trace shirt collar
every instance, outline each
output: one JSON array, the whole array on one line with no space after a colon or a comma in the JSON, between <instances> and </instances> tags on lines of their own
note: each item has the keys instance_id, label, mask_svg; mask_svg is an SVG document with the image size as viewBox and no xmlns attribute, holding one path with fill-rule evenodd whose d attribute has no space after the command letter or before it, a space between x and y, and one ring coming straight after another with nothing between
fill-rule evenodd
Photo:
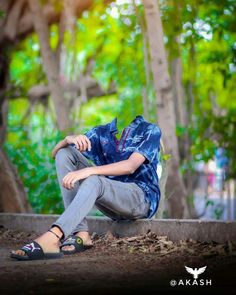
<instances>
[{"instance_id":1,"label":"shirt collar","mask_svg":"<svg viewBox=\"0 0 236 295\"><path fill-rule=\"evenodd\" d=\"M117 130L117 126L116 128L117 124L117 118L114 118L110 124L110 132L118 131Z\"/></svg>"},{"instance_id":2,"label":"shirt collar","mask_svg":"<svg viewBox=\"0 0 236 295\"><path fill-rule=\"evenodd\" d=\"M135 127L140 123L144 121L144 120L143 116L139 115L137 115L131 122L129 126L130 127Z\"/></svg>"},{"instance_id":3,"label":"shirt collar","mask_svg":"<svg viewBox=\"0 0 236 295\"><path fill-rule=\"evenodd\" d=\"M131 122L127 127L136 127L140 122L144 121L144 120L143 116L139 115L137 115ZM113 119L110 124L110 132L118 131L117 130L117 117Z\"/></svg>"}]
</instances>

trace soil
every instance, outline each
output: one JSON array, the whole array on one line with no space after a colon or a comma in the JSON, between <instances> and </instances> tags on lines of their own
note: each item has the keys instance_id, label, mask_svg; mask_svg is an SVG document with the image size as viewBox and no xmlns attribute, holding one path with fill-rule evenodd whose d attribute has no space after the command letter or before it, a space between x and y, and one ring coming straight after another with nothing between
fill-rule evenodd
<instances>
[{"instance_id":1,"label":"soil","mask_svg":"<svg viewBox=\"0 0 236 295\"><path fill-rule=\"evenodd\" d=\"M65 256L60 259L22 262L11 259L9 255L10 250L18 248L38 237L35 233L31 233L7 230L1 227L0 232L0 294L70 294L74 293L95 294L164 294L168 293L181 294L210 294L227 291L227 295L235 294L236 286L235 278L236 270L236 243L230 242L219 244L215 242L207 243L202 243L192 240L175 243L168 241L167 237L159 237L151 232L136 237L122 238L114 237L110 232L103 236L99 236L93 233L94 247L81 253ZM199 275L198 279L194 280L192 275L185 270L185 266L196 268L207 266L205 272ZM174 279L177 284L174 286L169 285Z\"/></svg>"}]
</instances>

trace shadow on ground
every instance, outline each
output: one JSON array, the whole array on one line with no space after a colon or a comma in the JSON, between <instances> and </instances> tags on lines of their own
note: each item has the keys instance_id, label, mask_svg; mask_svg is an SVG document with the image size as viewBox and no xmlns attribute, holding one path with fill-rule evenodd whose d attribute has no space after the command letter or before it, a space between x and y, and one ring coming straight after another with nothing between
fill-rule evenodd
<instances>
[{"instance_id":1,"label":"shadow on ground","mask_svg":"<svg viewBox=\"0 0 236 295\"><path fill-rule=\"evenodd\" d=\"M35 238L36 234L0 229L0 294L83 294L163 294L167 293L182 294L212 294L218 291L234 294L236 289L235 277L236 271L235 243L218 244L213 242L209 244L192 241L182 241L174 244L165 237L158 237L152 233L136 237L122 238L117 238L108 233L104 236L93 236L95 246L83 253L63 257L62 259L52 260L22 262L9 259L9 250L18 248ZM207 267L206 271L194 281L193 276L185 271L185 265L194 268ZM171 287L170 282L178 284Z\"/></svg>"}]
</instances>

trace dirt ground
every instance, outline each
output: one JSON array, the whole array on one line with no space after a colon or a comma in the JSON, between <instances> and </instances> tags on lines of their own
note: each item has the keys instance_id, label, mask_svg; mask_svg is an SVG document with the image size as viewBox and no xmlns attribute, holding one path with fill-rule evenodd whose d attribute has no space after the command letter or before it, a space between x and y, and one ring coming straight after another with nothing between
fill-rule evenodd
<instances>
[{"instance_id":1,"label":"dirt ground","mask_svg":"<svg viewBox=\"0 0 236 295\"><path fill-rule=\"evenodd\" d=\"M82 253L63 257L62 259L24 262L14 260L8 257L10 250L19 248L36 237L36 233L28 233L8 230L0 228L0 294L70 294L74 293L87 294L164 294L168 293L179 294L212 294L218 291L236 295L236 244L231 242L223 244L211 243L202 243L195 241L181 241L177 243L170 242L166 237L159 237L150 232L145 235L126 238L118 238L109 233L104 236L93 235L94 247ZM207 266L206 271L194 281L193 276L185 271L185 266L196 268ZM183 286L182 282L187 285L186 281L192 285ZM170 282L178 284L171 287Z\"/></svg>"}]
</instances>

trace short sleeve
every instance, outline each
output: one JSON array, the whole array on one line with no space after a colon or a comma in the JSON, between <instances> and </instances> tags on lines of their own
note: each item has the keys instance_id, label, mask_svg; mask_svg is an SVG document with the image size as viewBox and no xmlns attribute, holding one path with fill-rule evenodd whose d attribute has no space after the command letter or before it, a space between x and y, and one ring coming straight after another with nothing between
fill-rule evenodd
<instances>
[{"instance_id":1,"label":"short sleeve","mask_svg":"<svg viewBox=\"0 0 236 295\"><path fill-rule=\"evenodd\" d=\"M88 137L91 142L92 145L97 143L99 139L98 130L99 128L97 127L95 127L91 129L84 133L84 135Z\"/></svg>"},{"instance_id":2,"label":"short sleeve","mask_svg":"<svg viewBox=\"0 0 236 295\"><path fill-rule=\"evenodd\" d=\"M145 133L141 142L135 149L134 152L136 152L142 154L146 159L145 163L150 163L157 159L158 153L160 150L160 145L161 131L159 127L151 125L152 126L148 127Z\"/></svg>"}]
</instances>

